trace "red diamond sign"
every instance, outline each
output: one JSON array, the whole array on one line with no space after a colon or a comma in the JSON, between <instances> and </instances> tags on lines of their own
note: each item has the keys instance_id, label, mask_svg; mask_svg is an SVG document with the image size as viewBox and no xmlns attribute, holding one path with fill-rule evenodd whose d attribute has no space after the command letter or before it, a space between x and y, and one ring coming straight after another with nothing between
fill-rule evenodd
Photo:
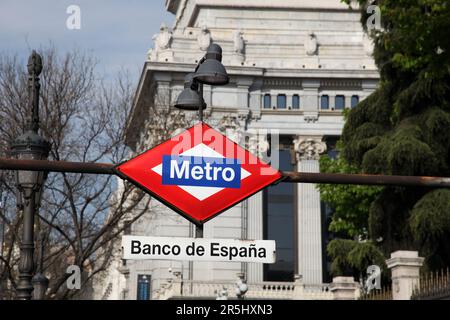
<instances>
[{"instance_id":1,"label":"red diamond sign","mask_svg":"<svg viewBox=\"0 0 450 320\"><path fill-rule=\"evenodd\" d=\"M130 160L119 165L115 168L118 175L130 181L156 198L189 220L197 224L201 224L205 222L278 180L282 178L281 173L262 161L220 133L204 123L199 123L180 134Z\"/></svg>"}]
</instances>

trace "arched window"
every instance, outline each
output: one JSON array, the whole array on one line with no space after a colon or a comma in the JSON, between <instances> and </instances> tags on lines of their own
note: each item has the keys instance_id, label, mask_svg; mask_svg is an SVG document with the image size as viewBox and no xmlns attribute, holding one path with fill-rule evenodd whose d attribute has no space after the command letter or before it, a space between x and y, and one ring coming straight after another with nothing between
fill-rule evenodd
<instances>
[{"instance_id":1,"label":"arched window","mask_svg":"<svg viewBox=\"0 0 450 320\"><path fill-rule=\"evenodd\" d=\"M321 109L324 110L328 110L329 108L329 96L327 95L322 95L321 98Z\"/></svg>"},{"instance_id":2,"label":"arched window","mask_svg":"<svg viewBox=\"0 0 450 320\"><path fill-rule=\"evenodd\" d=\"M277 97L277 108L280 109L286 109L286 95L284 94L279 94Z\"/></svg>"},{"instance_id":3,"label":"arched window","mask_svg":"<svg viewBox=\"0 0 450 320\"><path fill-rule=\"evenodd\" d=\"M357 107L356 106L359 102L359 96L355 95L353 95L351 99L351 108Z\"/></svg>"},{"instance_id":4,"label":"arched window","mask_svg":"<svg viewBox=\"0 0 450 320\"><path fill-rule=\"evenodd\" d=\"M343 110L345 107L345 97L342 95L337 95L335 98L335 110Z\"/></svg>"},{"instance_id":5,"label":"arched window","mask_svg":"<svg viewBox=\"0 0 450 320\"><path fill-rule=\"evenodd\" d=\"M293 95L292 100L292 108L295 109L300 109L300 99L299 95L295 94L297 95Z\"/></svg>"},{"instance_id":6,"label":"arched window","mask_svg":"<svg viewBox=\"0 0 450 320\"><path fill-rule=\"evenodd\" d=\"M270 109L271 107L271 95L269 94L265 94L264 97L264 102L263 104L265 109Z\"/></svg>"}]
</instances>

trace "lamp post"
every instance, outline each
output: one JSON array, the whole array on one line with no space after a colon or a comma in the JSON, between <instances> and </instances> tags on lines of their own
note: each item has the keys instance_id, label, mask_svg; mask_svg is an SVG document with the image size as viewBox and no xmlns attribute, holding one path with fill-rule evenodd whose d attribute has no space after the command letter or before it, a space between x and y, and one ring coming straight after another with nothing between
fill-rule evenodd
<instances>
[{"instance_id":1,"label":"lamp post","mask_svg":"<svg viewBox=\"0 0 450 320\"><path fill-rule=\"evenodd\" d=\"M34 268L34 219L36 211L39 207L42 188L45 180L46 173L41 171L17 171L17 187L20 192L18 202L23 204L23 222L22 239L20 247L19 279L17 287L17 299L31 300L33 288L32 279ZM42 57L33 50L29 58L27 67L29 75L28 81L29 97L29 106L32 112L26 129L24 133L14 141L11 147L12 155L16 158L22 160L45 160L48 156L50 149L50 144L38 134L39 126L39 93L40 89L39 76L42 70Z\"/></svg>"},{"instance_id":2,"label":"lamp post","mask_svg":"<svg viewBox=\"0 0 450 320\"><path fill-rule=\"evenodd\" d=\"M43 268L44 250L45 236L45 232L41 230L40 235L39 257L39 261L37 271L35 275L32 279L32 283L34 288L33 295L33 300L45 300L45 294L48 288L49 282L48 278L43 274Z\"/></svg>"},{"instance_id":3,"label":"lamp post","mask_svg":"<svg viewBox=\"0 0 450 320\"><path fill-rule=\"evenodd\" d=\"M229 84L229 77L222 63L222 49L218 44L212 43L208 48L206 54L199 62L194 72L187 74L185 78L184 89L178 97L174 106L179 109L194 111L199 110L199 121L203 123L203 110L207 107L203 97L203 85L205 84L213 86L214 85L219 86ZM203 225L196 225L196 238L203 238Z\"/></svg>"}]
</instances>

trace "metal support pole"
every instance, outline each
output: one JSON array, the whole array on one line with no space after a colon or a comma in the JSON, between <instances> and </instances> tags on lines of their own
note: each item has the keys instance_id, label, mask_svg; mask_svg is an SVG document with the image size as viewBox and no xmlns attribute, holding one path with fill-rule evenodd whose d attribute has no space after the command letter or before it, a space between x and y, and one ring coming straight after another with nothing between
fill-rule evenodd
<instances>
[{"instance_id":1,"label":"metal support pole","mask_svg":"<svg viewBox=\"0 0 450 320\"><path fill-rule=\"evenodd\" d=\"M200 122L203 122L203 106L204 102L203 91L203 83L200 83L199 86L199 95L201 99L202 104L199 108L199 118Z\"/></svg>"},{"instance_id":2,"label":"metal support pole","mask_svg":"<svg viewBox=\"0 0 450 320\"><path fill-rule=\"evenodd\" d=\"M203 106L204 102L203 91L203 83L199 83L199 95L201 99L202 103L202 104L199 108L199 118L200 122L203 122ZM195 238L203 238L203 224L199 225L195 225Z\"/></svg>"},{"instance_id":3,"label":"metal support pole","mask_svg":"<svg viewBox=\"0 0 450 320\"><path fill-rule=\"evenodd\" d=\"M203 238L204 225L202 224L200 225L196 225L195 228L195 238Z\"/></svg>"},{"instance_id":4,"label":"metal support pole","mask_svg":"<svg viewBox=\"0 0 450 320\"><path fill-rule=\"evenodd\" d=\"M25 190L23 194L24 196L23 225L23 230L22 241L20 247L19 279L17 287L17 299L30 300L32 296L33 287L31 279L32 280L34 268L34 259L33 255L34 251L34 227L35 205L35 192L31 190Z\"/></svg>"}]
</instances>

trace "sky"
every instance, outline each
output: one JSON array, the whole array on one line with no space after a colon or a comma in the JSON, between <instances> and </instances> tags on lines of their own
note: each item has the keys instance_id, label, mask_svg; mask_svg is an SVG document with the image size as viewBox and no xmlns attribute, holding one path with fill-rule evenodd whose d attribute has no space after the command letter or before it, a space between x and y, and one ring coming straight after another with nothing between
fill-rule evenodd
<instances>
[{"instance_id":1,"label":"sky","mask_svg":"<svg viewBox=\"0 0 450 320\"><path fill-rule=\"evenodd\" d=\"M159 32L160 25L164 22L170 27L173 23L175 17L165 9L165 0L0 0L0 54L17 54L25 65L31 50L52 45L61 53L77 48L92 54L98 61L98 72L103 74L106 78L113 77L118 71L125 70L130 72L130 76L137 82L145 60L147 51L153 46L152 36ZM74 11L67 12L68 8L73 5L78 6L80 13L80 29L67 29L67 19L74 25Z\"/></svg>"}]
</instances>

